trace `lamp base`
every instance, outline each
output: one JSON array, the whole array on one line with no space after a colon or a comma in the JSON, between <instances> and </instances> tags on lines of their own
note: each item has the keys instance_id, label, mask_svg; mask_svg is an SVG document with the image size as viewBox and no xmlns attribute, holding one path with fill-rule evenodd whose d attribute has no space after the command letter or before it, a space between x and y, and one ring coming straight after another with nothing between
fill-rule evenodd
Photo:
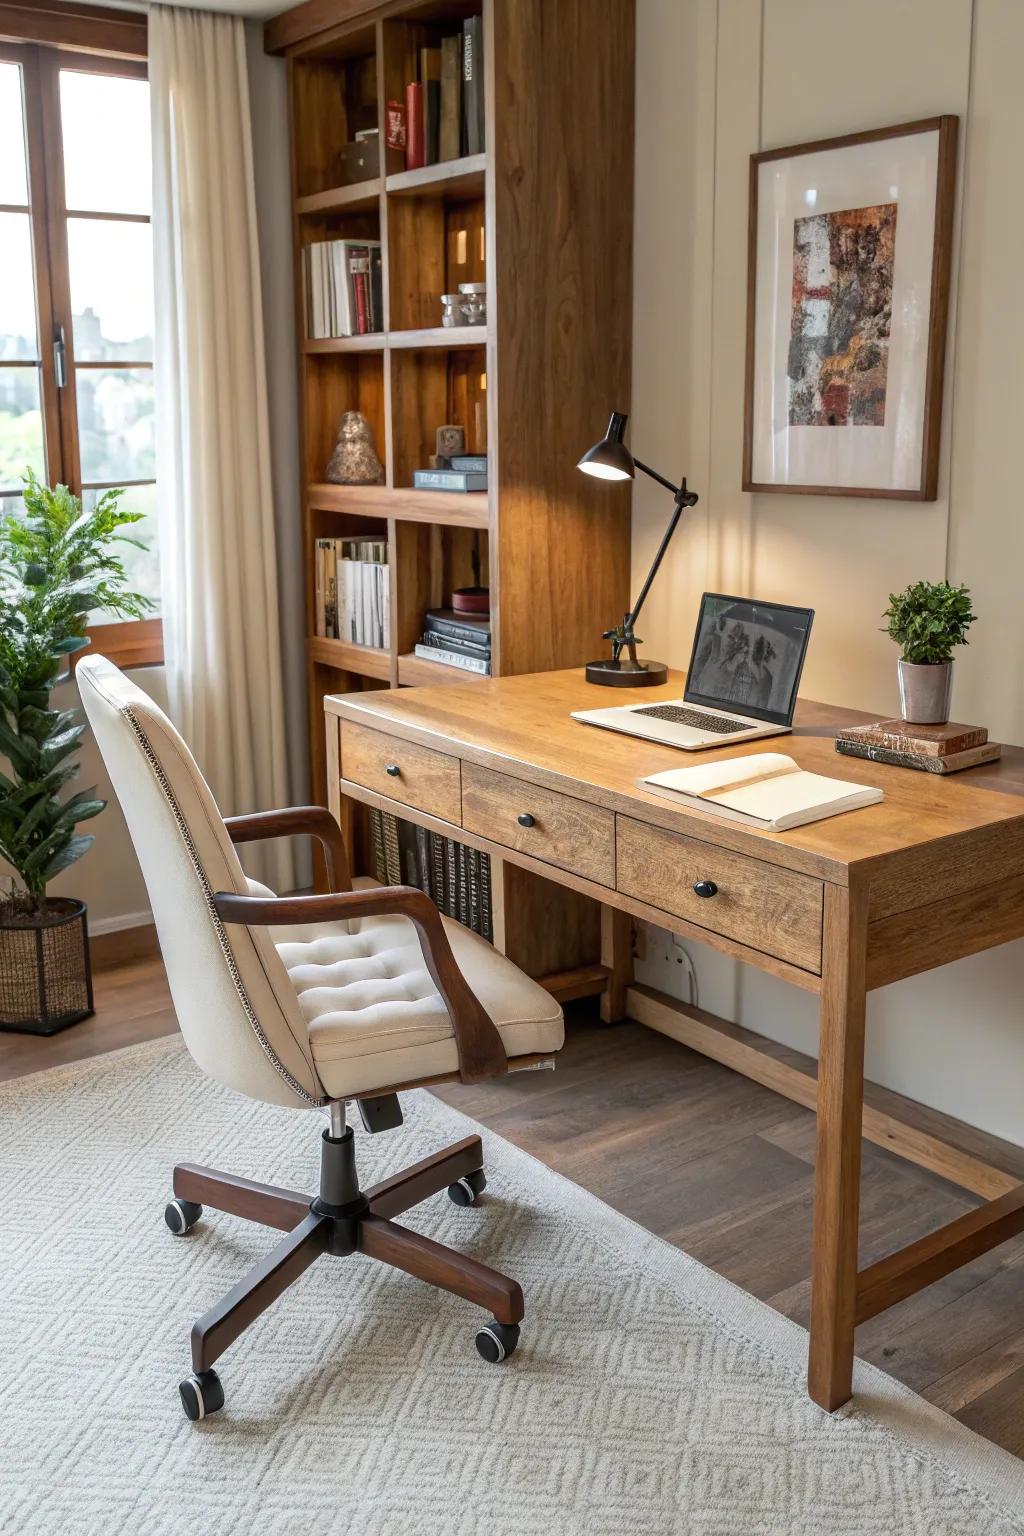
<instances>
[{"instance_id":1,"label":"lamp base","mask_svg":"<svg viewBox=\"0 0 1024 1536\"><path fill-rule=\"evenodd\" d=\"M667 682L668 666L658 661L645 661L634 666L631 662L604 658L586 664L585 672L586 680L592 684L619 687L643 687L663 685Z\"/></svg>"}]
</instances>

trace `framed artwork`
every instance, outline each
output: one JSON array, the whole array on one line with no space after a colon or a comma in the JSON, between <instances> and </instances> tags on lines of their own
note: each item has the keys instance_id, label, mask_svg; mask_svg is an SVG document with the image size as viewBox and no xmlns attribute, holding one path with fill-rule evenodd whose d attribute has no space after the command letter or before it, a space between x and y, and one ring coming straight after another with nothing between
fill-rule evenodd
<instances>
[{"instance_id":1,"label":"framed artwork","mask_svg":"<svg viewBox=\"0 0 1024 1536\"><path fill-rule=\"evenodd\" d=\"M757 491L934 500L936 496L955 187L957 117L942 117L770 151L751 156L743 489Z\"/></svg>"}]
</instances>

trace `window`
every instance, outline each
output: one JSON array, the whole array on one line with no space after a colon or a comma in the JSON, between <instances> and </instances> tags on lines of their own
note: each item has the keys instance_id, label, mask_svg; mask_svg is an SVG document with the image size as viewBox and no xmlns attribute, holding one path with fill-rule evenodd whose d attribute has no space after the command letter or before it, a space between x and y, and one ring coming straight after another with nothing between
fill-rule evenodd
<instances>
[{"instance_id":1,"label":"window","mask_svg":"<svg viewBox=\"0 0 1024 1536\"><path fill-rule=\"evenodd\" d=\"M19 499L25 466L81 495L87 505L111 486L127 487L123 504L145 514L136 531L148 549L122 549L133 586L159 601L155 481L152 242L150 225L151 167L148 85L144 63L35 46L0 44L0 507ZM94 614L93 643L115 659L135 665L162 660L159 618L128 624L107 623Z\"/></svg>"}]
</instances>

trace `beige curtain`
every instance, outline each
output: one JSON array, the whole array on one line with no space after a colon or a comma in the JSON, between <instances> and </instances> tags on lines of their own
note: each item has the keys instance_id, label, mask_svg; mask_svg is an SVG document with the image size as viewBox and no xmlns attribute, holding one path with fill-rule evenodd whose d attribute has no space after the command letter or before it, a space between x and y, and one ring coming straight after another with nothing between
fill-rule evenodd
<instances>
[{"instance_id":1,"label":"beige curtain","mask_svg":"<svg viewBox=\"0 0 1024 1536\"><path fill-rule=\"evenodd\" d=\"M288 804L275 534L272 503L266 375L244 27L236 17L155 5L149 12L149 64L153 118L155 333L159 520L164 638L170 708L226 815ZM279 890L295 886L295 868L289 843L274 843L245 849L247 869Z\"/></svg>"}]
</instances>

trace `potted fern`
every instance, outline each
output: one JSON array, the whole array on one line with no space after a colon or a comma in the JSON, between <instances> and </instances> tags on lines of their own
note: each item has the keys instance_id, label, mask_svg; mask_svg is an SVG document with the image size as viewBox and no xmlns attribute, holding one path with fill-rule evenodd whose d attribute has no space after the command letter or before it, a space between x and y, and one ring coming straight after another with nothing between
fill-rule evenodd
<instances>
[{"instance_id":1,"label":"potted fern","mask_svg":"<svg viewBox=\"0 0 1024 1536\"><path fill-rule=\"evenodd\" d=\"M949 717L952 682L953 649L967 643L966 632L975 619L970 592L966 586L953 586L947 581L932 583L921 581L909 585L902 593L890 595L890 605L884 615L890 637L903 648L898 664L901 712L907 722L918 724L945 723Z\"/></svg>"},{"instance_id":2,"label":"potted fern","mask_svg":"<svg viewBox=\"0 0 1024 1536\"><path fill-rule=\"evenodd\" d=\"M78 709L51 708L53 690L68 679L68 659L87 644L85 629L89 612L102 609L122 619L141 618L153 603L131 590L116 544L138 542L123 531L142 516L120 508L121 490L106 491L88 512L65 486L49 489L29 473L22 508L0 518L0 857L15 873L9 893L0 895L0 1029L50 1035L93 1012L85 905L78 900L47 896L48 883L85 853L95 839L75 829L105 809L94 787L67 794L67 787L80 771L77 755L86 726Z\"/></svg>"}]
</instances>

